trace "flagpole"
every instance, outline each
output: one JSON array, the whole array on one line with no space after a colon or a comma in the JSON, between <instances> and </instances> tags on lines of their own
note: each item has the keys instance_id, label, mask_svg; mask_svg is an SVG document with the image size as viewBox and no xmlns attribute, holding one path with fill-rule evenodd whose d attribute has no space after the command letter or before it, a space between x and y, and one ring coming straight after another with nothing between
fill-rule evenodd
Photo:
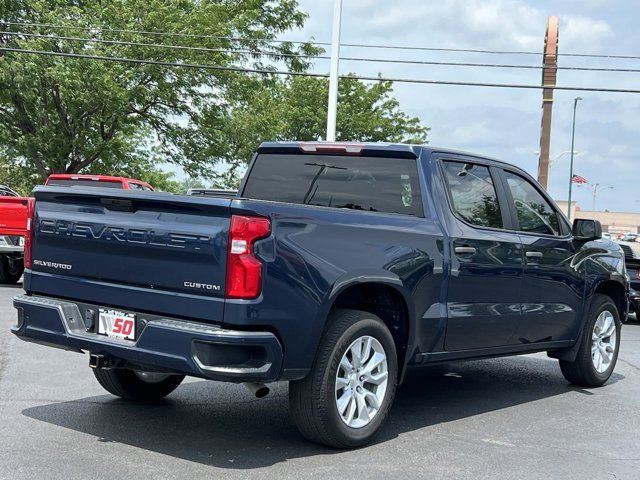
<instances>
[{"instance_id":1,"label":"flagpole","mask_svg":"<svg viewBox=\"0 0 640 480\"><path fill-rule=\"evenodd\" d=\"M572 131L570 163L569 182L568 202L567 209L567 216L569 221L571 222L571 213L572 191L573 176L574 154L575 132L575 124L577 104L579 100L583 99L580 97L576 97L574 100L573 116Z\"/></svg>"}]
</instances>

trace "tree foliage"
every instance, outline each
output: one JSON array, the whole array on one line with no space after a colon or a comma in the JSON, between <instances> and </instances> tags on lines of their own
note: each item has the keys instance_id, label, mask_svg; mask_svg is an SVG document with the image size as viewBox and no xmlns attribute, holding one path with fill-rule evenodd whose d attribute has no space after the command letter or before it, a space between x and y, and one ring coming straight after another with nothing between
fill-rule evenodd
<instances>
[{"instance_id":1,"label":"tree foliage","mask_svg":"<svg viewBox=\"0 0 640 480\"><path fill-rule=\"evenodd\" d=\"M292 76L275 81L273 85L255 92L251 99L235 107L231 121L225 124L223 137L227 139L229 147L225 161L229 168L224 171L223 184L237 185L239 181L238 175L261 141L286 140L312 141L324 138L326 134L327 102L329 83L326 78ZM393 88L392 82L376 82L364 83L352 77L346 77L339 80L336 139L341 141L426 143L429 128L422 125L417 117L410 117L401 110L399 102L392 96ZM205 150L191 152L193 156L202 155L205 159L210 153ZM198 133L206 137L215 130L206 128ZM202 144L210 143L203 139Z\"/></svg>"},{"instance_id":2,"label":"tree foliage","mask_svg":"<svg viewBox=\"0 0 640 480\"><path fill-rule=\"evenodd\" d=\"M25 191L52 172L82 172L120 174L138 177L169 190L179 188L161 165L175 164L191 176L212 179L221 186L232 184L260 141L276 139L312 140L324 136L328 82L324 79L192 68L57 57L0 51L0 179ZM291 54L316 54L322 50L311 44L271 43L283 33L302 26L306 17L294 0L113 0L88 2L81 0L0 0L0 20L7 22L27 22L38 25L0 24L0 47L144 60L264 69L286 69L293 72L305 72L311 67L305 58ZM345 140L426 141L427 129L401 111L389 82L365 84L353 79L342 79L339 87L338 137ZM176 36L154 36L130 31L165 32ZM201 50L167 48L172 43ZM253 55L246 51L270 52L272 56Z\"/></svg>"},{"instance_id":3,"label":"tree foliage","mask_svg":"<svg viewBox=\"0 0 640 480\"><path fill-rule=\"evenodd\" d=\"M142 133L154 135L157 140L156 153L173 163L192 166L182 147L185 139L199 128L200 111L205 108L219 121L218 129L230 116L230 99L239 100L253 83L262 83L262 78L228 71L216 71L133 63L124 63L0 52L0 143L3 157L24 159L41 180L52 172L74 173L86 169L99 159L106 164L135 162L139 157L139 143ZM2 12L4 21L62 25L66 28L3 25L0 34L0 46L26 49L171 62L203 63L221 66L241 65L261 67L260 62L243 53L230 53L216 50L262 49L284 54L292 52L292 45L284 44L273 47L267 42L282 32L301 26L305 18L294 0L193 1L179 0L125 0L94 2L64 0L4 1ZM103 40L125 40L134 43L176 43L213 49L207 52L146 46L113 44L91 41L96 36ZM122 32L77 30L76 26L115 29L172 32L181 36L159 38ZM209 145L213 155L224 155L224 141ZM286 60L288 68L299 70L307 66L298 59ZM59 40L50 36L78 37L85 40ZM35 33L46 37L14 35L9 32ZM217 37L190 37L185 35L212 35ZM249 40L231 40L227 37L243 37ZM303 45L302 50L314 49Z\"/></svg>"}]
</instances>

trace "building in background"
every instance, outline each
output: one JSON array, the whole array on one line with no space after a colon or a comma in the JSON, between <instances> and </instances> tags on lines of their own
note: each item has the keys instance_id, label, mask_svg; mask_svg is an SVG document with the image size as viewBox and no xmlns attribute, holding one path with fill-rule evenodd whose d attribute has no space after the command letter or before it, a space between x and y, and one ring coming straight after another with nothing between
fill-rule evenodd
<instances>
[{"instance_id":1,"label":"building in background","mask_svg":"<svg viewBox=\"0 0 640 480\"><path fill-rule=\"evenodd\" d=\"M640 233L640 213L617 212L601 211L594 211L582 210L577 203L572 201L571 210L571 218L588 219L598 220L602 226L603 232L616 233L627 232ZM563 213L567 211L567 201L555 201Z\"/></svg>"}]
</instances>

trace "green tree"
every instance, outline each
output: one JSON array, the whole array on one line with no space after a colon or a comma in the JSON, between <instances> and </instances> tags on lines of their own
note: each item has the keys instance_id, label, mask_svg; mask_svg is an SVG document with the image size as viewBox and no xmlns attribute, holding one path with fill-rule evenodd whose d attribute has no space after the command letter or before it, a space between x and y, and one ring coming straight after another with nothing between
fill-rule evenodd
<instances>
[{"instance_id":1,"label":"green tree","mask_svg":"<svg viewBox=\"0 0 640 480\"><path fill-rule=\"evenodd\" d=\"M325 137L327 112L328 80L324 78L293 76L275 82L253 92L253 96L234 106L233 117L224 124L222 137L228 142L228 149L223 159L229 167L216 177L220 186L237 186L245 166L257 146L263 141L278 140L314 141ZM409 116L401 110L399 102L393 96L393 83L385 81L365 83L352 77L346 77L339 80L336 139L341 141L427 143L429 128L421 124L418 118ZM197 133L204 138L196 142L200 146L214 143L205 137L221 134L212 128L204 128ZM192 159L202 155L201 162L214 153L201 148L191 151ZM214 116L212 124L216 123Z\"/></svg>"},{"instance_id":2,"label":"green tree","mask_svg":"<svg viewBox=\"0 0 640 480\"><path fill-rule=\"evenodd\" d=\"M241 102L246 93L268 79L234 72L169 67L138 63L124 63L0 52L0 158L15 159L25 178L43 179L52 172L74 173L106 166L117 166L123 171L145 158L141 140L155 138L154 147L146 152L147 156L181 165L192 171L207 172L215 161L226 154L226 143L219 138L206 145L212 156L195 164L187 155L190 137L200 126L201 110L209 111L207 128L221 129L231 114L231 103ZM205 63L224 67L234 65L263 68L260 60L246 54L221 51L227 49L260 49L288 55L295 50L288 42L273 47L269 40L292 28L302 26L305 16L298 8L295 0L188 1L184 0L117 0L94 2L75 0L3 0L0 9L3 21L63 25L67 28L0 24L0 47L173 62ZM95 42L96 37L101 40L123 40L135 43L177 43L211 49L202 51ZM105 30L109 29L159 31L180 34L173 37L157 37ZM279 57L290 70L301 70L308 66L296 57ZM301 52L313 53L318 49L302 44ZM50 36L79 37L83 40L59 40ZM87 31L75 27L91 27L103 30ZM42 36L16 35L18 31Z\"/></svg>"},{"instance_id":3,"label":"green tree","mask_svg":"<svg viewBox=\"0 0 640 480\"><path fill-rule=\"evenodd\" d=\"M325 78L301 77L167 66L144 63L122 63L0 51L0 178L26 192L52 172L81 172L117 174L141 178L164 190L179 191L183 186L167 171L166 164L178 165L191 178L220 187L235 187L254 149L263 140L315 140L325 135L328 83ZM286 69L293 72L308 72L310 65L305 56L323 51L315 45L270 42L282 33L302 26L306 17L294 0L107 0L93 3L80 0L0 0L0 20L7 22L29 22L33 25L0 24L0 47L168 62L206 64L221 67L245 67L263 70ZM339 85L338 139L361 141L395 141L426 142L428 129L400 109L390 82L361 82L353 78L342 78ZM131 30L168 33L162 36L135 33ZM169 48L170 43L198 49L192 50ZM246 51L270 52L272 56L253 55Z\"/></svg>"},{"instance_id":4,"label":"green tree","mask_svg":"<svg viewBox=\"0 0 640 480\"><path fill-rule=\"evenodd\" d=\"M37 176L27 174L30 170L24 163L15 159L11 159L0 156L0 184L8 186L22 195L28 195L32 188L38 181Z\"/></svg>"}]
</instances>

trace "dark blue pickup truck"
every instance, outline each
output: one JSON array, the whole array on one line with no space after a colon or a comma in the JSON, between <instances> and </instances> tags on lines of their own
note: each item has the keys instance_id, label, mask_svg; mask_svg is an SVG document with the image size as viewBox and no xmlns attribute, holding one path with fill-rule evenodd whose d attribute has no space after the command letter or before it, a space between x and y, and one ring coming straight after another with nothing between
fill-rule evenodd
<instances>
[{"instance_id":1,"label":"dark blue pickup truck","mask_svg":"<svg viewBox=\"0 0 640 480\"><path fill-rule=\"evenodd\" d=\"M419 145L318 143L264 143L257 152L236 198L213 198L83 187L40 187L35 190L35 203L26 240L24 294L14 298L19 317L13 333L25 340L90 354L89 362L98 381L107 391L124 398L149 401L170 394L187 375L220 381L243 382L258 396L268 393L268 382L289 381L291 413L302 434L312 440L344 449L370 442L388 415L398 385L407 367L541 351L558 360L563 374L572 383L589 387L601 386L611 375L619 353L621 321L627 316L629 283L620 246L601 238L600 224L578 219L571 227L556 205L531 177L513 165L473 155Z\"/></svg>"}]
</instances>

